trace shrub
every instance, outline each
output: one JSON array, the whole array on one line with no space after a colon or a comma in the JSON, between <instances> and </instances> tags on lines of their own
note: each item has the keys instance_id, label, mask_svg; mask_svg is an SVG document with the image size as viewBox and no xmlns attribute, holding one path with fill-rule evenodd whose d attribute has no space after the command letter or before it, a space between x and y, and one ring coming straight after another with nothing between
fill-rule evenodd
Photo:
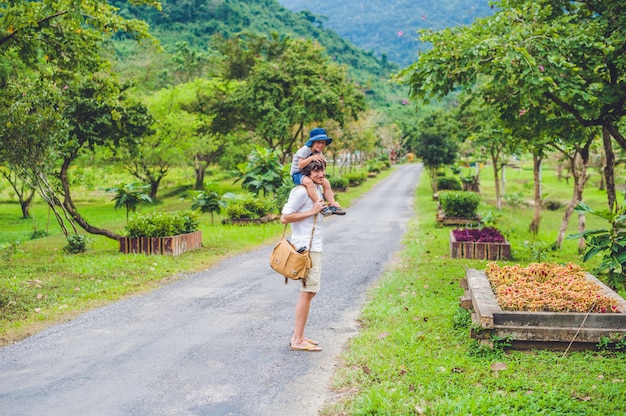
<instances>
[{"instance_id":1,"label":"shrub","mask_svg":"<svg viewBox=\"0 0 626 416\"><path fill-rule=\"evenodd\" d=\"M232 199L228 204L226 209L228 217L231 219L249 218L251 219L260 218L271 213L276 208L273 200L268 198L262 198L251 195L246 195L242 196L238 196Z\"/></svg>"},{"instance_id":2,"label":"shrub","mask_svg":"<svg viewBox=\"0 0 626 416\"><path fill-rule=\"evenodd\" d=\"M367 163L367 169L369 173L380 173L384 168L384 163L380 161L372 160Z\"/></svg>"},{"instance_id":3,"label":"shrub","mask_svg":"<svg viewBox=\"0 0 626 416\"><path fill-rule=\"evenodd\" d=\"M561 202L553 200L547 200L545 201L544 201L543 205L547 210L554 211L560 210L563 206Z\"/></svg>"},{"instance_id":4,"label":"shrub","mask_svg":"<svg viewBox=\"0 0 626 416\"><path fill-rule=\"evenodd\" d=\"M294 184L290 177L289 180L284 182L282 186L275 191L274 198L274 208L276 212L281 212L282 208L287 201L291 191L294 186Z\"/></svg>"},{"instance_id":5,"label":"shrub","mask_svg":"<svg viewBox=\"0 0 626 416\"><path fill-rule=\"evenodd\" d=\"M440 193L439 198L444 214L451 217L470 218L474 218L476 215L477 209L480 202L480 196L474 192L466 191L448 191Z\"/></svg>"},{"instance_id":6,"label":"shrub","mask_svg":"<svg viewBox=\"0 0 626 416\"><path fill-rule=\"evenodd\" d=\"M188 210L181 211L161 212L155 212L138 215L132 218L125 228L129 237L163 237L184 234L197 231L199 227L198 213Z\"/></svg>"},{"instance_id":7,"label":"shrub","mask_svg":"<svg viewBox=\"0 0 626 416\"><path fill-rule=\"evenodd\" d=\"M454 177L441 177L439 178L438 179L438 190L462 190L462 185L459 179Z\"/></svg>"},{"instance_id":8,"label":"shrub","mask_svg":"<svg viewBox=\"0 0 626 416\"><path fill-rule=\"evenodd\" d=\"M507 193L503 195L504 200L507 205L513 208L518 208L524 205L523 193L519 191L511 193Z\"/></svg>"},{"instance_id":9,"label":"shrub","mask_svg":"<svg viewBox=\"0 0 626 416\"><path fill-rule=\"evenodd\" d=\"M329 177L328 179L333 189L340 188L345 188L349 186L349 182L348 178L344 177Z\"/></svg>"},{"instance_id":10,"label":"shrub","mask_svg":"<svg viewBox=\"0 0 626 416\"><path fill-rule=\"evenodd\" d=\"M67 235L68 244L63 249L65 253L70 254L76 254L83 253L87 251L87 246L88 240L86 236L77 234Z\"/></svg>"},{"instance_id":11,"label":"shrub","mask_svg":"<svg viewBox=\"0 0 626 416\"><path fill-rule=\"evenodd\" d=\"M2 251L2 258L8 263L10 262L14 254L17 253L23 252L20 247L22 243L18 240L10 240L8 246L3 248Z\"/></svg>"},{"instance_id":12,"label":"shrub","mask_svg":"<svg viewBox=\"0 0 626 416\"><path fill-rule=\"evenodd\" d=\"M30 236L31 241L32 240L46 237L50 234L47 231L43 230L38 230L34 229Z\"/></svg>"},{"instance_id":13,"label":"shrub","mask_svg":"<svg viewBox=\"0 0 626 416\"><path fill-rule=\"evenodd\" d=\"M348 180L350 186L354 187L359 185L366 181L367 177L367 173L363 172L353 172L345 175L345 176Z\"/></svg>"}]
</instances>

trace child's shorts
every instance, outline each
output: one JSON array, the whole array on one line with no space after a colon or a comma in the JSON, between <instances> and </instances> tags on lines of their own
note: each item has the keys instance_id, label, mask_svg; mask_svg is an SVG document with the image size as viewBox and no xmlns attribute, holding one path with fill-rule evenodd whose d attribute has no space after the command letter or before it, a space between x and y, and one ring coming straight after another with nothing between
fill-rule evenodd
<instances>
[{"instance_id":1,"label":"child's shorts","mask_svg":"<svg viewBox=\"0 0 626 416\"><path fill-rule=\"evenodd\" d=\"M293 174L292 175L292 179L295 185L302 185L302 181L304 176L301 172L297 172Z\"/></svg>"}]
</instances>

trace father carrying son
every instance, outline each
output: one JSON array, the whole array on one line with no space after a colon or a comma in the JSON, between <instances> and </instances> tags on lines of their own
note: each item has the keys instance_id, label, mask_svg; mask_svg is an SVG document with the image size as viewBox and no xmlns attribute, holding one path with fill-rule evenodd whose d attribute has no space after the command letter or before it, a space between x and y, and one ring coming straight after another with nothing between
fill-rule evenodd
<instances>
[{"instance_id":1,"label":"father carrying son","mask_svg":"<svg viewBox=\"0 0 626 416\"><path fill-rule=\"evenodd\" d=\"M290 172L295 185L304 185L310 198L315 202L319 198L313 182L310 178L302 174L301 170L314 160L322 162L326 165L326 160L322 152L325 146L330 145L333 139L328 137L325 130L321 128L315 128L310 131L308 142L294 154ZM346 211L335 201L334 195L329 180L324 178L322 186L325 200L328 201L328 206L321 211L322 215L327 216L334 214L337 215L345 215Z\"/></svg>"}]
</instances>

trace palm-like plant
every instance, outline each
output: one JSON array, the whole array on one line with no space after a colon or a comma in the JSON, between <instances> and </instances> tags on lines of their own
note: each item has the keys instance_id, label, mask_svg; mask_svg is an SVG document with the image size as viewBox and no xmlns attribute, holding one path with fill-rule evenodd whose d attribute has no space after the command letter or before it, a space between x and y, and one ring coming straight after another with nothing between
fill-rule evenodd
<instances>
[{"instance_id":1,"label":"palm-like plant","mask_svg":"<svg viewBox=\"0 0 626 416\"><path fill-rule=\"evenodd\" d=\"M129 184L121 184L115 187L105 189L108 192L115 192L115 195L112 200L115 201L115 210L124 207L126 208L126 220L128 221L130 211L131 212L135 212L140 203L145 202L151 203L153 201L145 191L149 191L150 185L143 185L135 183Z\"/></svg>"},{"instance_id":2,"label":"palm-like plant","mask_svg":"<svg viewBox=\"0 0 626 416\"><path fill-rule=\"evenodd\" d=\"M214 224L214 213L221 213L221 208L225 207L226 204L218 193L214 191L206 190L208 191L201 191L196 193L192 201L191 210L199 210L203 213L211 213L211 223Z\"/></svg>"},{"instance_id":3,"label":"palm-like plant","mask_svg":"<svg viewBox=\"0 0 626 416\"><path fill-rule=\"evenodd\" d=\"M280 162L280 158L278 154L275 150L264 148L260 146L256 146L248 157L248 162L239 164L238 169L239 178L235 181L241 180L243 188L257 195L263 191L263 197L275 192L282 186L285 175L285 169Z\"/></svg>"}]
</instances>

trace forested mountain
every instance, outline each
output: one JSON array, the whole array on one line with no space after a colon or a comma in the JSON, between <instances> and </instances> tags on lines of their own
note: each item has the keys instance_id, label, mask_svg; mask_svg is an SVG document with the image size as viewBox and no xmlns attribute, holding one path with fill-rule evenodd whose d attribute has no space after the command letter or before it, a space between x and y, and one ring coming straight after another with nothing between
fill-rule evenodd
<instances>
[{"instance_id":1,"label":"forested mountain","mask_svg":"<svg viewBox=\"0 0 626 416\"><path fill-rule=\"evenodd\" d=\"M474 19L493 13L488 0L441 0L437 1L421 0L318 0L314 1L304 0L279 0L281 4L293 11L309 10L313 14L321 16L325 26L367 51L374 51L379 58L385 54L390 61L406 66L416 60L418 51L428 47L418 41L417 31L421 29L431 29L438 30L448 27L470 24Z\"/></svg>"},{"instance_id":2,"label":"forested mountain","mask_svg":"<svg viewBox=\"0 0 626 416\"><path fill-rule=\"evenodd\" d=\"M171 54L175 53L177 43L184 42L196 51L206 51L212 37L219 34L227 38L242 31L266 35L276 31L280 36L302 37L316 40L323 45L332 59L349 67L349 73L365 87L366 94L380 105L391 96L403 96L404 88L394 86L387 82L390 74L399 69L398 65L389 63L370 52L366 52L338 35L333 31L323 28L322 22L308 12L295 13L283 7L275 0L161 0L162 12L152 8L136 6L125 0L113 0L112 4L119 8L124 17L142 19L149 23L153 34L158 38L165 50ZM123 59L132 60L137 58L134 51L127 52ZM134 62L129 69L138 67L138 63Z\"/></svg>"}]
</instances>

